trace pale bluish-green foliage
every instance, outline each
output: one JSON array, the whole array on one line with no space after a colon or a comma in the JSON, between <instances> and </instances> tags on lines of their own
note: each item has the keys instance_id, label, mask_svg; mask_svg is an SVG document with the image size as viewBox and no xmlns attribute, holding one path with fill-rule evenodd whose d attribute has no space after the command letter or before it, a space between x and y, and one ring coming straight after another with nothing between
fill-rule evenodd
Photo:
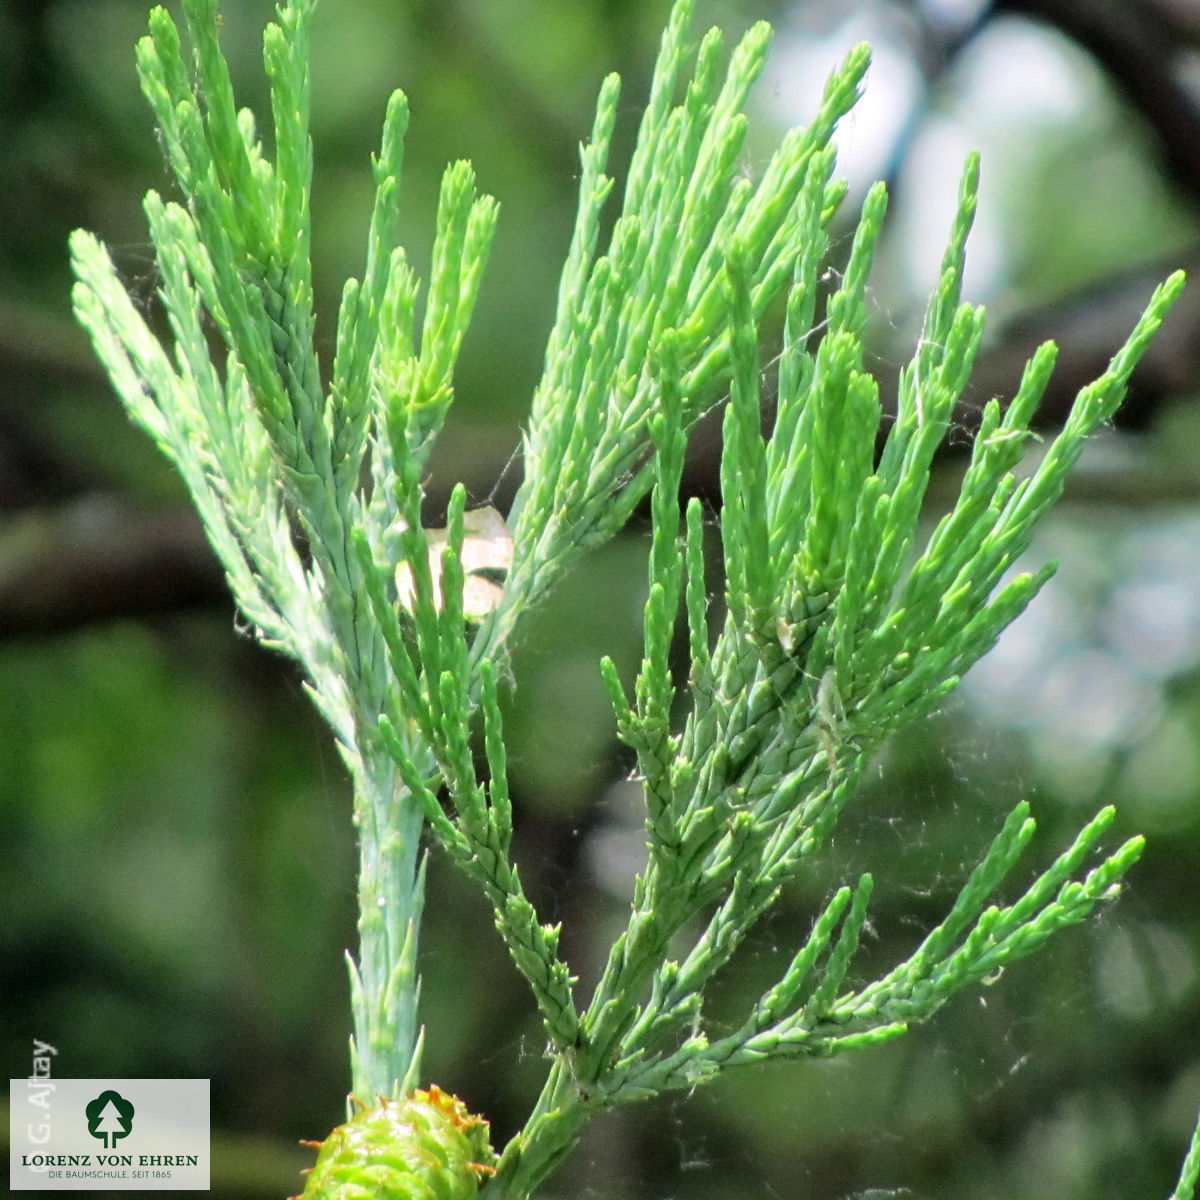
<instances>
[{"instance_id":1,"label":"pale bluish-green foliage","mask_svg":"<svg viewBox=\"0 0 1200 1200\"><path fill-rule=\"evenodd\" d=\"M981 339L983 311L960 300L964 247L976 200L977 163L969 159L940 279L882 445L879 387L864 366L867 279L887 200L882 186L868 193L840 287L817 312L829 220L842 198L829 136L855 100L868 58L859 47L833 76L814 122L786 137L756 184L739 173L746 94L765 61L767 26L751 29L725 66L720 33L690 41L691 0L674 6L617 217L601 250L602 210L614 187L604 165L617 110L618 80L605 81L583 162L579 215L524 444L526 475L511 513L512 563L494 612L463 615L464 489L453 492L439 558L422 526L422 471L453 395L453 375L498 212L463 162L446 169L425 303L393 228L408 107L399 92L388 105L363 279L345 285L329 377L315 356L310 259L307 34L313 0L287 2L264 38L275 125L275 162L267 160L249 113L237 111L216 36L216 0L185 0L191 62L166 11L155 9L137 63L185 203L146 198L175 349L153 337L94 237L75 234L76 307L130 412L180 469L241 607L259 637L299 662L352 774L360 842L360 954L352 965L354 1090L392 1094L420 1070L415 953L423 885L418 843L424 826L492 901L498 929L541 1010L553 1062L542 1099L485 1191L514 1200L537 1188L595 1109L705 1082L728 1065L849 1050L893 1037L1114 896L1142 841L1097 852L1114 814L1103 809L1052 866L1010 903L995 896L1035 829L1027 803L1012 812L944 919L902 963L863 983L852 968L873 890L869 874L835 891L778 981L732 1027L706 1028L706 992L783 887L823 845L883 737L934 708L1046 580L1011 572L1089 435L1111 417L1137 361L1183 281L1168 280L1104 375L1080 394L1067 424L1030 473L1022 475L1031 419L1055 361L1052 345L1037 351L1013 400L986 406L957 503L921 545L918 522L933 457L948 429ZM653 523L643 663L631 689L603 662L620 736L636 753L646 801L647 863L636 884L630 921L586 1003L524 890L510 854L512 823L498 694L519 620L582 552L618 531L651 486ZM687 432L699 415L726 396L720 533L724 592L719 608L706 596L702 509L678 501ZM760 322L775 298L787 296L773 428L762 435ZM479 778L470 730L480 711L487 776ZM680 614L686 622L687 667L671 659ZM211 320L227 352L214 364L204 329Z\"/></svg>"},{"instance_id":2,"label":"pale bluish-green foliage","mask_svg":"<svg viewBox=\"0 0 1200 1200\"><path fill-rule=\"evenodd\" d=\"M1169 1200L1193 1200L1197 1185L1200 1181L1200 1121L1193 1134L1185 1160L1182 1166L1179 1179Z\"/></svg>"}]
</instances>

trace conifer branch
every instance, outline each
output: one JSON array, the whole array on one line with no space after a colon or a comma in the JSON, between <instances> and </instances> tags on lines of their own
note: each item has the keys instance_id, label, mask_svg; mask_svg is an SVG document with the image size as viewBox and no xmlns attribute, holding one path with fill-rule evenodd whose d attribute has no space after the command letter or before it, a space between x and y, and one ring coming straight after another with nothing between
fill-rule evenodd
<instances>
[{"instance_id":1,"label":"conifer branch","mask_svg":"<svg viewBox=\"0 0 1200 1200\"><path fill-rule=\"evenodd\" d=\"M192 496L239 605L260 639L297 661L353 780L360 847L358 959L350 959L353 1090L364 1096L399 1094L420 1078L417 954L427 832L492 903L497 930L541 1013L553 1061L541 1100L482 1188L487 1200L526 1200L553 1170L595 1110L697 1085L736 1065L861 1050L897 1036L1114 898L1144 843L1103 849L1115 813L1106 807L1014 902L1001 897L1036 828L1027 802L1014 808L944 917L903 960L870 981L854 982L875 877L868 873L835 889L780 977L730 1026L712 1027L707 1003L758 920L827 840L884 737L931 711L1026 606L1050 573L1011 574L1089 437L1114 414L1132 371L1184 282L1168 278L1103 376L1087 387L1032 474L1019 475L1031 420L1054 365L1052 345L1035 353L1010 404L987 404L957 502L922 544L919 517L933 462L981 345L984 311L961 300L965 247L976 205L978 159L968 158L939 279L877 460L883 405L863 349L870 270L888 199L881 184L867 192L841 284L817 313L828 222L844 195L829 138L857 98L869 52L857 46L833 75L812 123L786 136L756 184L739 174L747 95L765 60L770 30L756 24L724 61L721 33L691 39L694 0L674 4L608 245L599 246L620 82L606 79L582 162L578 216L525 437L526 474L506 525L492 510L467 511L465 489L454 489L443 530L422 527L423 474L444 419L499 210L463 162L444 172L425 304L395 228L409 107L398 91L387 106L363 276L344 285L327 385L316 352L310 257L309 0L287 0L263 40L274 124L274 160L235 95L218 43L217 0L182 0L191 54L166 11L155 8L137 62L184 204L146 197L173 346L161 345L127 295L103 246L82 230L72 237L76 310L130 415L174 462ZM513 815L498 694L521 618L584 552L615 534L647 491L653 520L642 664L630 688L610 659L600 665L621 738L635 751L646 804L647 855L627 921L587 1002L512 862ZM721 606L709 610L702 508L678 503L687 434L700 414L726 398L720 528ZM787 307L773 427L762 430L763 315L780 298ZM686 624L686 671L672 660L680 613ZM1176 1195L1191 1196L1196 1174L1193 1152ZM214 363L205 330L210 322L224 346Z\"/></svg>"}]
</instances>

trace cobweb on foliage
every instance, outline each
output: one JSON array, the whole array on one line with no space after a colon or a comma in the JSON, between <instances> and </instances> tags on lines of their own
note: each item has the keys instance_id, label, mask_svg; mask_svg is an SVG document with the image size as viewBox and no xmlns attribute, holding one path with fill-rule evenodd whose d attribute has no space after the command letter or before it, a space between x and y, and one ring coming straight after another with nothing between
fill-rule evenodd
<instances>
[{"instance_id":1,"label":"cobweb on foliage","mask_svg":"<svg viewBox=\"0 0 1200 1200\"><path fill-rule=\"evenodd\" d=\"M156 321L164 317L164 310L157 291L163 282L154 244L146 240L107 244L108 250L135 307L148 322Z\"/></svg>"},{"instance_id":2,"label":"cobweb on foliage","mask_svg":"<svg viewBox=\"0 0 1200 1200\"><path fill-rule=\"evenodd\" d=\"M942 721L900 733L898 740L919 740L941 771L921 785L925 799L897 806L887 770L895 750L885 746L868 780L868 795L852 805L828 848L825 880L817 901L860 871L871 868L880 876L881 894L888 886L886 865L909 857L922 860L925 874L904 876L896 883L886 947L908 953L946 911L1008 809L977 782L980 754L964 746L959 735ZM723 1113L724 1100L711 1088L675 1095L604 1118L610 1132L586 1135L570 1173L569 1193L550 1185L546 1198L569 1195L606 1200L629 1196L678 1200L722 1194L771 1197L790 1194L755 1157L751 1139L737 1139ZM640 783L623 760L610 768L609 782L585 829L578 857L585 879L559 876L550 908L579 915L600 905L608 912L597 938L619 926L631 899L634 878L645 866L645 815ZM730 969L749 971L792 954L817 909L794 906L767 919ZM861 1180L826 1193L816 1190L817 1181L798 1160L795 1169L806 1172L802 1194L850 1200L916 1195L902 1187L867 1186ZM658 1145L651 1164L635 1143L619 1156L628 1182L590 1183L612 1171L609 1142L631 1127ZM997 1046L983 1090L994 1092L1028 1060L1018 1046ZM874 293L871 301L894 341L900 343L899 320ZM563 936L577 955L585 954L594 969L607 949L607 943L584 949L568 929ZM875 354L873 364L886 381L899 373L901 362ZM764 396L769 399L779 355L771 356L761 367ZM595 974L573 961L584 1003ZM523 1061L545 1049L523 1038L517 1050ZM772 1069L798 1073L830 1067L799 1062ZM943 823L952 822L961 838L946 845ZM868 954L881 935L869 926L863 949ZM825 286L837 288L837 270L829 267ZM809 335L812 349L822 330L820 322ZM631 606L631 621L640 622L640 612ZM958 434L970 437L965 423ZM719 621L716 598L712 618Z\"/></svg>"},{"instance_id":3,"label":"cobweb on foliage","mask_svg":"<svg viewBox=\"0 0 1200 1200\"><path fill-rule=\"evenodd\" d=\"M864 941L864 955L879 953L881 966L908 952L943 915L1013 801L1033 793L1037 770L1012 749L1010 733L991 722L976 726L972 702L959 698L938 718L902 732L881 753L861 798L850 807L828 849L828 878L818 899L861 870L875 870L887 908ZM751 1148L754 1138L736 1133L742 1118L727 1119L724 1098L706 1089L607 1115L579 1148L576 1165L564 1168L569 1190L552 1180L544 1196L615 1200L636 1196L641 1200L709 1200L716 1196L790 1196ZM578 919L586 909L604 906L608 918L598 923L598 939L619 925L629 903L633 878L646 862L641 787L624 762L611 768L606 793L578 831L580 869L570 875L542 862L540 890L549 896L549 914ZM997 1103L1028 1074L1039 1077L1038 1043L1057 1022L1085 1019L1095 1004L1094 984L1085 974L1038 1000L1033 1012L1015 1010L1012 990L985 988L948 1009L945 1037L952 1038L985 1011L994 1037L985 1051L950 1069L960 1110ZM732 968L750 971L789 953L804 935L813 911L793 908L768 920ZM795 1169L806 1172L801 1193L813 1200L879 1200L920 1195L928 1200L957 1193L881 1185L878 1171L820 1192L817 1178L799 1161ZM574 961L581 956L601 961L608 943L585 948L569 928L564 934L585 1002L595 971ZM536 1035L520 1033L497 1051L524 1064L545 1054ZM904 344L900 326L909 324L869 290L869 297L894 346ZM920 1156L922 1145L905 1148L906 1132L863 1126L862 1138L888 1137L900 1163L908 1152ZM901 369L902 357L885 348L867 356L886 384ZM921 1087L920 1062L913 1061L898 1075L897 1097ZM913 1044L952 1062L954 1041L928 1041ZM795 1063L774 1069L797 1073L840 1069L838 1065ZM778 355L762 365L763 395L769 398ZM906 761L916 753L937 767L919 778ZM987 1139L979 1129L968 1128L966 1152ZM804 1121L804 1113L766 1114L758 1119ZM1018 869L1010 895L1032 874L1032 866ZM970 440L969 420L960 420L952 437ZM619 1141L620 1178L613 1178L613 1139ZM1101 937L1111 917L1105 916L1096 929L1079 937ZM649 1162L641 1145L649 1137L658 1147ZM825 283L837 287L837 270L830 267ZM892 865L901 868L896 879L887 878ZM633 604L630 620L641 620Z\"/></svg>"},{"instance_id":4,"label":"cobweb on foliage","mask_svg":"<svg viewBox=\"0 0 1200 1200\"><path fill-rule=\"evenodd\" d=\"M994 1165L995 1186L1009 1191L1017 1171L1042 1195L1051 1151L1062 1153L1073 1128L1102 1132L1113 1118L1105 1109L1104 1090L1062 1077L1052 1044L1065 1029L1103 1030L1115 1012L1110 986L1133 970L1163 972L1172 979L1164 1000L1177 1004L1195 969L1193 952L1145 926L1134 886L1133 909L1109 910L1035 959L948 1007L933 1025L903 1040L916 1046L900 1077L898 1099L925 1086L920 1074L930 1055L946 1064L964 1123L962 1155L998 1153L985 1113L1009 1111L1003 1144L1012 1163ZM1052 856L1079 821L1075 805L1060 806L1038 786L1041 768L1017 735L986 713L967 687L936 718L903 732L887 746L830 844L830 887L864 868L877 871L881 903L893 889L889 911L863 946L869 956L880 941L909 950L942 914L1005 812L1018 797L1032 796L1043 831L1031 853ZM636 1143L619 1156L628 1176L607 1185L589 1182L611 1168L609 1156L584 1143L572 1181L581 1181L582 1191L547 1190L547 1198L581 1195L593 1200L682 1200L803 1194L812 1200L915 1196L935 1200L959 1195L948 1183L906 1192L903 1186L881 1186L880 1175L822 1192L811 1175L800 1192L788 1193L770 1173L770 1156L746 1149L745 1115L734 1113L723 1127L728 1099L708 1088L625 1111L624 1118L659 1146L645 1170ZM585 871L602 894L563 906L574 910L605 903L615 922L626 912L633 875L645 861L640 786L624 765L614 766L594 824L583 831ZM807 931L805 912L785 909L747 943L748 959L732 968L750 970L787 953ZM1135 600L1110 598L1097 608L1096 627L1112 635L1115 614L1135 621L1163 585L1139 578ZM1117 575L1132 569L1131 558L1176 562L1174 555L1147 550L1145 528L1139 522L1116 557ZM1200 656L1200 614L1192 621L1173 621L1173 635L1186 639ZM908 1131L890 1130L897 1164L923 1152L921 1144L907 1145ZM794 1063L773 1069L796 1074L842 1069L836 1063ZM758 1120L803 1123L805 1112L766 1112ZM1036 869L1032 863L1019 866L1007 893L1014 895ZM1177 564L1186 591L1196 563L1184 555ZM1169 685L1173 658L1162 651L1159 683ZM1176 535L1200 535L1200 526L1176 519ZM1112 557L1094 547L1083 556L1085 567ZM889 876L908 861L917 861L922 871ZM870 1141L884 1132L868 1123L860 1135ZM1177 670L1195 670L1195 660L1182 656ZM930 767L924 777L912 771L913 759ZM541 1048L525 1040L521 1054L538 1054ZM563 879L563 888L586 887L577 879ZM977 1044L974 1027L986 1033L987 1044ZM1063 977L1063 962L1079 964ZM1052 666L1039 654L1039 670Z\"/></svg>"},{"instance_id":5,"label":"cobweb on foliage","mask_svg":"<svg viewBox=\"0 0 1200 1200\"><path fill-rule=\"evenodd\" d=\"M791 1168L805 1174L789 1192L771 1169L771 1155L750 1137L736 1134L748 1119L744 1113L729 1117L730 1097L716 1088L670 1095L624 1113L616 1123L617 1133L599 1139L605 1148L623 1127L638 1131L621 1160L630 1173L627 1190L598 1188L581 1193L602 1200L637 1196L641 1200L708 1200L713 1196L764 1197L799 1195L832 1200L860 1196L917 1195L902 1188L863 1190L870 1171L838 1190L820 1191L821 1164L806 1164L798 1149ZM900 883L895 904L900 928L888 930L888 944L910 950L932 925L931 908L945 908L987 842L989 830L1002 814L973 779L972 754L939 742L937 723L921 735L961 789L952 796L937 796L926 786L928 807L943 803L963 837L959 845L933 848L936 821L903 821L888 787L887 750L871 773L867 795L848 812L846 833L835 835L829 851L827 891L862 869L877 869L881 895L887 895L887 869L863 847L883 848L885 862L899 860L904 854L937 859L936 875L919 885ZM615 921L627 910L634 875L645 864L643 813L640 783L623 773L614 774L599 805L601 817L587 836L583 860L602 895L589 904L605 903ZM772 913L746 944L744 956L730 965L736 976L785 959L805 933L815 908L799 908L785 899L781 912ZM997 1043L989 1056L982 1082L977 1078L966 1101L982 1102L1023 1066L1023 1038ZM611 1168L585 1137L573 1180L586 1181ZM831 1063L793 1063L767 1069L801 1081L810 1071L839 1077L847 1068L837 1060ZM860 1131L846 1129L837 1141L847 1144L886 1136L903 1159L903 1136L899 1131L867 1126ZM767 1124L793 1123L801 1131L806 1114L793 1110L751 1116ZM894 1100L899 1109L909 1087L901 1070ZM879 938L869 934L863 945L868 955ZM658 1147L647 1160L646 1141Z\"/></svg>"},{"instance_id":6,"label":"cobweb on foliage","mask_svg":"<svg viewBox=\"0 0 1200 1200\"><path fill-rule=\"evenodd\" d=\"M829 888L867 868L877 872L880 902L892 895L882 924L863 944L868 958L880 943L907 953L942 915L1013 801L1035 793L1035 776L1026 758L1014 752L1010 733L974 723L972 706L959 696L937 717L900 734L882 749L861 796L848 810L829 847ZM946 1032L923 1030L918 1054L899 1075L897 1103L921 1087L921 1060L937 1045L936 1056L949 1065L961 1109L980 1111L1004 1100L1010 1089L1035 1089L1048 1056L1042 1045L1062 1023L1094 1023L1097 996L1093 979L1085 971L1036 994L1033 1010L1020 1009L1021 991L991 986L959 999L947 1011ZM789 1195L768 1172L767 1154L761 1163L729 1130L717 1134L727 1100L706 1089L687 1095L672 1095L632 1112L632 1121L661 1144L651 1174L637 1176L626 1191L597 1188L582 1193L600 1200L630 1195L642 1200ZM584 862L617 917L627 908L633 876L645 862L643 818L640 783L622 770L614 769L594 826L585 835ZM735 960L732 970L749 970L787 954L804 934L812 915L786 907L748 941L746 961ZM921 1196L926 1200L957 1194L952 1190L912 1190L860 1180L838 1190L820 1191L810 1176L801 1194L840 1200L860 1197ZM1053 1112L1034 1112L1027 1126L1012 1131L1016 1152L1032 1154L1024 1145L1053 1123ZM982 1021L994 1033L984 1053L969 1048L961 1065L963 1029ZM1094 926L1067 937L1086 938L1079 962L1118 919L1106 912ZM586 1180L606 1165L585 1146L578 1179ZM906 1147L904 1130L889 1133L899 1163L922 1147ZM774 1069L797 1073L841 1069L837 1064L797 1063ZM1042 801L1038 814L1054 839L1062 827ZM987 1138L983 1130L968 1123L966 1152ZM1023 887L1034 866L1020 867L1008 893ZM921 867L890 880L891 868L915 860ZM761 1116L765 1121L805 1120L803 1112ZM923 778L911 771L914 757L933 767ZM1037 963L1020 967L1027 981L1041 974ZM867 1125L861 1137L879 1138L881 1129ZM1041 846L1039 852L1054 853L1060 846Z\"/></svg>"}]
</instances>

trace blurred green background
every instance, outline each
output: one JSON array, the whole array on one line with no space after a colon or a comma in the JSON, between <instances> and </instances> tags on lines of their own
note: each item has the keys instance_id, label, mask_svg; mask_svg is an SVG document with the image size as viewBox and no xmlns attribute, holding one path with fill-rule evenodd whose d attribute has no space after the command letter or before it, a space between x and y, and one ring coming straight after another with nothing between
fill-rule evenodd
<instances>
[{"instance_id":1,"label":"blurred green background","mask_svg":"<svg viewBox=\"0 0 1200 1200\"><path fill-rule=\"evenodd\" d=\"M343 1114L349 1005L342 949L354 946L354 850L343 770L291 667L259 650L241 629L177 481L124 416L69 313L66 234L81 225L105 239L135 292L152 307L156 277L139 203L147 187L172 190L132 68L147 0L0 1L0 859L0 1050L11 1078L29 1073L33 1037L55 1044L57 1075L212 1079L215 1197L281 1197L300 1188L301 1137L321 1137ZM902 956L937 919L1014 801L1029 796L1041 826L1036 856L1045 863L1103 802L1120 805L1120 833L1146 832L1150 845L1120 905L897 1043L846 1059L772 1067L601 1119L544 1195L605 1200L715 1200L731 1197L1136 1200L1169 1192L1200 1097L1200 526L1197 299L1188 297L1139 377L1117 430L1097 441L1030 558L1061 560L1059 576L944 712L890 744L819 866L797 883L736 965L726 998L732 1010L768 983L833 885L869 867L878 881L864 971ZM1083 29L1069 3L701 1L701 17L736 35L761 16L778 26L775 57L758 90L745 171L758 170L783 128L810 115L821 79L850 42L867 36L878 51L866 103L846 127L847 218L871 177L888 178L895 199L875 281L876 365L887 386L912 346L966 149L983 150L984 187L967 291L995 314L975 399L1011 393L1019 357L1045 335L1063 337L1062 384L1046 402L1048 427L1130 327L1154 280L1197 258L1200 130L1195 6L1097 0ZM571 227L578 151L602 75L617 68L625 79L617 160L627 158L667 0L322 0L314 26L315 266L326 360L341 281L360 271L372 183L368 164L389 90L404 86L413 108L402 209L412 258L426 263L437 180L446 160L467 156L502 207L500 228L431 485L431 520L455 480L503 509L520 474L513 456L553 309L555 280ZM645 520L593 558L526 627L508 725L521 869L586 989L621 924L641 845L637 799L598 678L599 654L635 661L643 590ZM499 1141L518 1129L546 1070L537 1019L479 898L434 854L422 947L428 1076L490 1116ZM268 124L259 52L270 3L228 0L222 33L242 99ZM930 520L953 487L972 418L970 405L936 478ZM712 436L699 439L686 487L716 504Z\"/></svg>"}]
</instances>

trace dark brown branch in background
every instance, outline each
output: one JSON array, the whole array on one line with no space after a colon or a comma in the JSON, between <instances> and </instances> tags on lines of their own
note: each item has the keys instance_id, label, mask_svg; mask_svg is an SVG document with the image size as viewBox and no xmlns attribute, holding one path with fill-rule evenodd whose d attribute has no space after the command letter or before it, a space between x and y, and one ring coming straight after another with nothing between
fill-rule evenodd
<instances>
[{"instance_id":1,"label":"dark brown branch in background","mask_svg":"<svg viewBox=\"0 0 1200 1200\"><path fill-rule=\"evenodd\" d=\"M989 332L954 420L954 431L938 452L943 457L967 455L982 407L995 396L1005 403L1015 394L1027 361L1042 343L1053 340L1059 348L1056 366L1032 427L1049 432L1062 426L1080 390L1100 376L1141 315L1156 285L1181 266L1194 278L1200 277L1200 246L1184 257L1111 278ZM1200 286L1186 288L1133 374L1129 390L1112 423L1119 429L1139 433L1150 428L1165 402L1195 387L1200 377ZM720 413L709 416L692 438L684 481L684 488L714 508L719 507ZM885 413L881 437L887 433L889 412L894 412L898 370L896 363L875 362L870 367L879 378Z\"/></svg>"},{"instance_id":2,"label":"dark brown branch in background","mask_svg":"<svg viewBox=\"0 0 1200 1200\"><path fill-rule=\"evenodd\" d=\"M1183 257L1113 277L1002 326L995 341L981 351L966 394L962 422L973 428L973 414L992 397L1010 398L1017 388L1025 363L1040 344L1051 339L1059 348L1056 370L1037 414L1036 427L1044 429L1061 427L1079 390L1100 375L1135 324L1156 286L1180 266L1194 279L1200 277L1200 247ZM1195 285L1186 288L1135 372L1126 398L1113 421L1118 428L1140 431L1149 427L1165 401L1191 388L1200 377L1200 292Z\"/></svg>"},{"instance_id":3,"label":"dark brown branch in background","mask_svg":"<svg viewBox=\"0 0 1200 1200\"><path fill-rule=\"evenodd\" d=\"M0 638L57 634L102 621L124 618L142 619L198 607L232 608L222 571L190 506L159 512L137 511L115 496L91 494L57 509L38 509L6 521L3 533L3 571L0 575Z\"/></svg>"},{"instance_id":4,"label":"dark brown branch in background","mask_svg":"<svg viewBox=\"0 0 1200 1200\"><path fill-rule=\"evenodd\" d=\"M1178 0L995 0L991 13L1014 13L1037 19L1056 28L1091 55L1133 108L1144 117L1161 149L1168 174L1196 203L1200 203L1200 96L1187 82L1185 60L1200 46L1200 27L1195 4Z\"/></svg>"}]
</instances>

